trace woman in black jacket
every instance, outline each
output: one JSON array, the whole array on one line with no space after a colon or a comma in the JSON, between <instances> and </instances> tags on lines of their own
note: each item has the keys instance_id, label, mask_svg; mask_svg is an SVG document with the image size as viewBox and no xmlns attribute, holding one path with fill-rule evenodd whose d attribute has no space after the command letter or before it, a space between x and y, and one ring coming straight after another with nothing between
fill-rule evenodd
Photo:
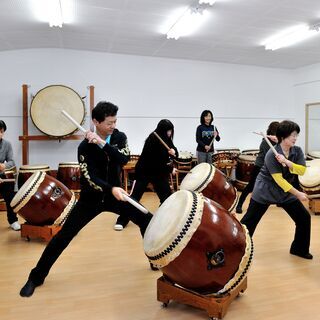
<instances>
[{"instance_id":1,"label":"woman in black jacket","mask_svg":"<svg viewBox=\"0 0 320 320\"><path fill-rule=\"evenodd\" d=\"M172 193L169 181L170 173L174 173L174 169L172 165L172 158L178 156L177 148L173 145L174 127L172 122L166 119L162 119L158 124L155 130L150 134L146 140L141 154L135 168L135 175L136 181L131 195L135 200L139 201L142 197L147 188L148 184L151 183L162 204ZM129 220L125 212L118 217L114 230L121 231L126 226ZM155 131L166 144L169 148L169 150L164 146L160 140L154 133Z\"/></svg>"}]
</instances>

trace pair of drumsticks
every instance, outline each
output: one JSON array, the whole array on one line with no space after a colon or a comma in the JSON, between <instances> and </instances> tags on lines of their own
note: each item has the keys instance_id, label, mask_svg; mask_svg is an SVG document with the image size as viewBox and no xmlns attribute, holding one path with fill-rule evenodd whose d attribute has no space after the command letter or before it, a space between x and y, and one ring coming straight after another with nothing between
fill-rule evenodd
<instances>
[{"instance_id":1,"label":"pair of drumsticks","mask_svg":"<svg viewBox=\"0 0 320 320\"><path fill-rule=\"evenodd\" d=\"M124 199L135 207L142 212L146 214L148 214L149 211L139 203L132 199L131 197L124 193L122 193ZM62 110L61 113L68 119L81 131L85 134L86 134L87 130L80 125L76 120L69 115L66 111ZM103 148L103 144L98 144L100 148Z\"/></svg>"}]
</instances>

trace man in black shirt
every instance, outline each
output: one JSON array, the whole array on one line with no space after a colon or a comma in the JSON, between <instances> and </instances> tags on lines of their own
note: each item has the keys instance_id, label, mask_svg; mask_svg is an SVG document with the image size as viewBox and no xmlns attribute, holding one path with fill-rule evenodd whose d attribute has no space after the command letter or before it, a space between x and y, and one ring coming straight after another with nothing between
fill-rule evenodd
<instances>
[{"instance_id":1,"label":"man in black shirt","mask_svg":"<svg viewBox=\"0 0 320 320\"><path fill-rule=\"evenodd\" d=\"M35 288L43 283L52 266L66 247L67 247L73 238L82 228L103 211L111 211L119 214L124 211L128 213L130 220L139 226L141 234L143 235L152 217L150 213L146 215L124 202L123 196L124 190L118 186L118 174L114 169L128 162L128 155L127 144L125 135L119 132L112 137L116 124L118 107L108 102L99 102L96 107L92 110L92 117L97 133L91 132L86 133L86 139L82 141L78 148L78 160L80 164L81 174L81 191L79 199L60 231L48 244L35 268L31 270L28 280L20 292L20 296L27 297L32 295ZM110 144L108 142L111 135Z\"/></svg>"}]
</instances>

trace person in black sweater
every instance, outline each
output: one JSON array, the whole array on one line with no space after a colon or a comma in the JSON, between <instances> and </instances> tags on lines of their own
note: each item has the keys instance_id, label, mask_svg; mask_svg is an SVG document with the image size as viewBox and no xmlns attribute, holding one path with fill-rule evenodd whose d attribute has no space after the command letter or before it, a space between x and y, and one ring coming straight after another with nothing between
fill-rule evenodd
<instances>
[{"instance_id":1,"label":"person in black sweater","mask_svg":"<svg viewBox=\"0 0 320 320\"><path fill-rule=\"evenodd\" d=\"M249 182L243 190L239 199L238 203L236 207L236 213L242 213L242 206L245 201L247 197L253 190L256 179L264 163L265 156L268 151L270 148L269 144L266 142L264 138L263 138L259 147L259 153L256 159L253 170L252 170ZM279 121L274 121L269 124L267 131L267 136L272 144L275 145L277 142L276 132L279 125Z\"/></svg>"},{"instance_id":2,"label":"person in black sweater","mask_svg":"<svg viewBox=\"0 0 320 320\"><path fill-rule=\"evenodd\" d=\"M151 213L145 214L134 208L128 203L123 201L123 194L125 191L121 188L116 186L118 183L118 173L113 169L128 162L127 152L123 152L111 144L117 142L118 146L126 146L126 138L124 134L118 132L114 132L116 124L118 107L111 103L107 102L99 102L92 111L92 118L93 122L96 127L96 133L90 131L85 134L86 139L82 141L78 148L78 159L81 171L81 176L80 180L81 186L80 198L68 216L60 231L49 242L36 266L31 271L29 275L28 280L21 290L20 295L24 297L28 297L32 295L36 287L42 285L52 266L77 233L99 214L104 211L111 211L120 214L121 211L128 211L127 215L129 219L139 226L141 234L143 235L152 217ZM110 144L105 142L111 134Z\"/></svg>"},{"instance_id":3,"label":"person in black sweater","mask_svg":"<svg viewBox=\"0 0 320 320\"><path fill-rule=\"evenodd\" d=\"M7 128L7 127L4 121L0 119L0 192L4 199L6 204L7 214L7 219L10 226L15 232L21 229L17 216L14 212L10 205L11 202L15 195L14 188L14 183L2 182L2 179L6 179L5 170L15 167L15 164L13 158L13 152L11 144L9 141L3 139L4 134Z\"/></svg>"},{"instance_id":4,"label":"person in black sweater","mask_svg":"<svg viewBox=\"0 0 320 320\"><path fill-rule=\"evenodd\" d=\"M149 183L153 184L154 189L158 196L161 204L172 194L169 182L170 173L176 173L171 162L172 158L178 156L177 148L173 145L174 128L173 124L168 119L162 119L158 124L155 130L150 134L146 140L141 154L135 168L135 178L136 180L131 195L136 201L140 200L146 190ZM122 212L118 218L114 228L115 230L120 231L129 223L129 217L126 212ZM154 133L155 131L170 149L168 151L159 139Z\"/></svg>"},{"instance_id":5,"label":"person in black sweater","mask_svg":"<svg viewBox=\"0 0 320 320\"><path fill-rule=\"evenodd\" d=\"M211 110L204 110L201 115L200 120L201 124L197 128L196 132L197 152L197 158L198 164L205 162L211 164L212 164L212 157L214 150L214 140L220 141L220 136L218 131L216 127L212 123L214 119Z\"/></svg>"}]
</instances>

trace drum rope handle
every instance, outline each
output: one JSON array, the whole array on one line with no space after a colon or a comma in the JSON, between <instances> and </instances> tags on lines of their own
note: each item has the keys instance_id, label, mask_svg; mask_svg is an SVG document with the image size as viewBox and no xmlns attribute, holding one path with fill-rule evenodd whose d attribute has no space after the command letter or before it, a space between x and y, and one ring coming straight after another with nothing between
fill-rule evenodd
<instances>
[{"instance_id":1,"label":"drum rope handle","mask_svg":"<svg viewBox=\"0 0 320 320\"><path fill-rule=\"evenodd\" d=\"M81 131L82 131L85 135L88 130L87 130L78 123L77 122L77 121L64 110L61 110L61 113ZM101 148L105 147L104 146L104 144L100 143L97 145ZM96 139L93 139L93 142L96 143Z\"/></svg>"}]
</instances>

